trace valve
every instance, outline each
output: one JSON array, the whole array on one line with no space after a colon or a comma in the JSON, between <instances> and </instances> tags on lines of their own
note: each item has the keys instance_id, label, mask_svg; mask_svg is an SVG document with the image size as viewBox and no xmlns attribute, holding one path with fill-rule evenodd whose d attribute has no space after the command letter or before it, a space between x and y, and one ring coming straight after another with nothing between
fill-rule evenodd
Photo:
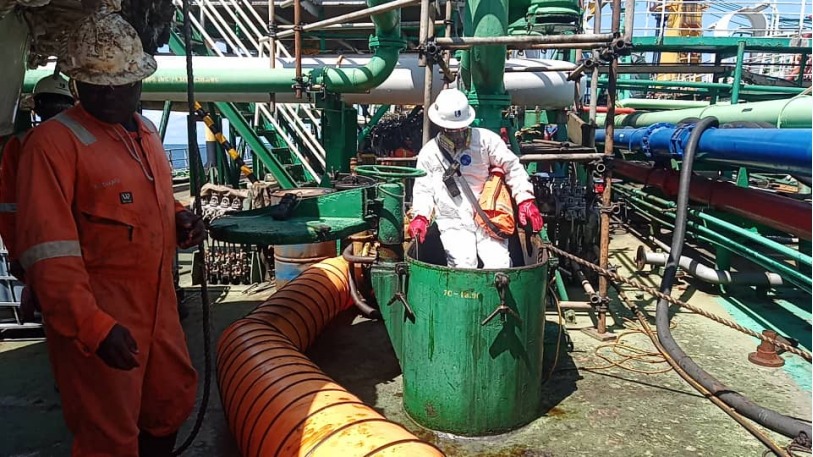
<instances>
[{"instance_id":1,"label":"valve","mask_svg":"<svg viewBox=\"0 0 813 457\"><path fill-rule=\"evenodd\" d=\"M497 289L500 299L500 303L494 311L490 314L480 323L482 327L499 315L502 323L505 323L507 314L509 314L522 324L523 321L517 312L505 304L505 293L510 283L510 278L503 273L499 272L495 276L495 280L494 284Z\"/></svg>"},{"instance_id":2,"label":"valve","mask_svg":"<svg viewBox=\"0 0 813 457\"><path fill-rule=\"evenodd\" d=\"M414 313L406 298L404 290L405 290L405 281L408 274L407 264L403 263L397 263L395 266L395 272L398 278L397 287L396 291L392 298L388 301L387 306L391 306L395 301L400 301L405 310L404 320L406 320L408 317L414 319Z\"/></svg>"},{"instance_id":3,"label":"valve","mask_svg":"<svg viewBox=\"0 0 813 457\"><path fill-rule=\"evenodd\" d=\"M397 166L375 165L359 165L355 170L358 175L376 178L381 180L402 179L416 178L426 176L426 171L409 167Z\"/></svg>"}]
</instances>

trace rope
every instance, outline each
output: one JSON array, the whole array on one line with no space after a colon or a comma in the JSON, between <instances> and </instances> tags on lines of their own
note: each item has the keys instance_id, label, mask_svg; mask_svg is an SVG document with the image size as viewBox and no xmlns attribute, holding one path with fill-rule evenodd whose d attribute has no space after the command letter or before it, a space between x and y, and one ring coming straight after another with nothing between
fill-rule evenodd
<instances>
[{"instance_id":1,"label":"rope","mask_svg":"<svg viewBox=\"0 0 813 457\"><path fill-rule=\"evenodd\" d=\"M576 256L566 252L545 242L545 247L555 254L566 258L580 265L590 269L617 282L629 285L646 292L656 297L664 300L674 305L682 307L702 316L738 331L763 341L768 342L788 352L799 356L808 362L811 362L812 358L809 352L794 347L779 341L773 338L769 338L759 333L753 331L734 322L721 317L660 292L656 289L645 285L632 279L625 278L614 272L607 270Z\"/></svg>"},{"instance_id":2,"label":"rope","mask_svg":"<svg viewBox=\"0 0 813 457\"><path fill-rule=\"evenodd\" d=\"M589 371L597 371L616 367L639 374L651 375L665 373L673 370L671 366L664 368L658 368L649 370L627 365L633 362L638 364L653 365L668 363L663 354L658 351L648 351L632 345L622 343L622 340L631 336L640 334L647 335L645 331L641 328L632 327L630 329L620 333L614 343L607 343L597 346L594 350L594 354L609 363L605 365L590 367L582 367L582 369ZM622 357L619 359L613 359L599 352L605 348L610 348L613 354Z\"/></svg>"},{"instance_id":3,"label":"rope","mask_svg":"<svg viewBox=\"0 0 813 457\"><path fill-rule=\"evenodd\" d=\"M699 392L706 398L716 405L767 447L769 452L773 452L776 456L783 457L792 457L792 454L780 446L762 431L756 427L742 415L715 396L702 385L687 374L684 370L665 350L661 345L658 338L649 325L644 315L639 308L632 303L620 287L616 282L610 281L610 285L617 291L620 299L635 315L639 322L643 333L647 335L655 347L660 351L663 356L665 361L674 369L677 374Z\"/></svg>"}]
</instances>

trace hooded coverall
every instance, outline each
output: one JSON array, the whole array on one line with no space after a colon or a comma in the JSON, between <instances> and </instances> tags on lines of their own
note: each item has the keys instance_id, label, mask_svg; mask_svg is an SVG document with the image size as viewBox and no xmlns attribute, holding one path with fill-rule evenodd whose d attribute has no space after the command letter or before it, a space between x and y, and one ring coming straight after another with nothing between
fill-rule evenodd
<instances>
[{"instance_id":1,"label":"hooded coverall","mask_svg":"<svg viewBox=\"0 0 813 457\"><path fill-rule=\"evenodd\" d=\"M25 141L18 174L17 243L26 277L39 299L44 317L50 359L62 400L63 415L74 437L73 456L137 456L139 431L162 437L177 431L194 407L197 381L178 316L172 276L173 255L177 240L175 214L183 207L174 201L169 164L154 124L136 114L137 132L127 132L123 127L99 122L78 105L41 124ZM139 352L135 356L140 366L126 372L108 366L94 353L116 322L128 329L137 343Z\"/></svg>"},{"instance_id":2,"label":"hooded coverall","mask_svg":"<svg viewBox=\"0 0 813 457\"><path fill-rule=\"evenodd\" d=\"M443 174L450 164L445 160L435 137L423 147L418 155L417 168L426 171L426 175L415 180L412 207L413 217L422 216L429 220L433 212L446 253L448 266L460 268L478 268L478 254L485 268L509 268L511 263L508 248L508 241L492 238L485 229L477 225L474 218L474 209L460 188L460 195L453 198L449 193L443 181ZM527 173L520 163L518 157L509 150L500 136L486 129L472 128L469 147L452 152L453 158L460 162L461 175L469 185L475 197L479 198L491 167L497 166L505 170L505 180L517 204L534 198L533 189Z\"/></svg>"}]
</instances>

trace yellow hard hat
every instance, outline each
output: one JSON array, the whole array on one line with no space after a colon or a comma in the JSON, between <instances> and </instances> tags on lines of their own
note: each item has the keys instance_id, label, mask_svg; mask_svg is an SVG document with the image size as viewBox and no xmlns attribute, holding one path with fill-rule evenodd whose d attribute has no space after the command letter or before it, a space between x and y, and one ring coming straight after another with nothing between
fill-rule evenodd
<instances>
[{"instance_id":1,"label":"yellow hard hat","mask_svg":"<svg viewBox=\"0 0 813 457\"><path fill-rule=\"evenodd\" d=\"M36 84L33 91L33 95L44 94L48 93L53 94L62 95L73 98L73 94L71 93L67 79L66 79L59 75L52 75L40 79Z\"/></svg>"},{"instance_id":2,"label":"yellow hard hat","mask_svg":"<svg viewBox=\"0 0 813 457\"><path fill-rule=\"evenodd\" d=\"M155 59L143 51L142 43L134 28L117 13L105 13L88 17L74 32L67 37L66 55L61 58L60 67L63 73L78 81L98 85L124 85L140 81L154 73L157 67Z\"/></svg>"}]
</instances>

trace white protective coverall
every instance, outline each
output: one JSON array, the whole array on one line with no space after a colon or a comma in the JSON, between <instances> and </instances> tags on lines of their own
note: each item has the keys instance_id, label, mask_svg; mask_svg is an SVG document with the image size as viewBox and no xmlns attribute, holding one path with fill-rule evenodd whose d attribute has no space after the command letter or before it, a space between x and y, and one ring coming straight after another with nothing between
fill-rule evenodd
<instances>
[{"instance_id":1,"label":"white protective coverall","mask_svg":"<svg viewBox=\"0 0 813 457\"><path fill-rule=\"evenodd\" d=\"M422 216L430 221L433 212L446 253L448 266L460 268L478 268L478 254L486 269L507 268L511 266L507 240L501 240L491 237L486 230L478 226L474 218L475 210L460 188L460 195L452 198L443 182L444 171L449 165L434 138L423 146L418 156L417 168L426 171L426 175L415 180L412 207L412 217ZM506 182L517 204L534 198L533 188L528 175L515 154L509 150L500 136L488 129L472 128L470 144L468 148L457 151L451 155L461 163L460 172L478 199L492 166L504 168Z\"/></svg>"}]
</instances>

